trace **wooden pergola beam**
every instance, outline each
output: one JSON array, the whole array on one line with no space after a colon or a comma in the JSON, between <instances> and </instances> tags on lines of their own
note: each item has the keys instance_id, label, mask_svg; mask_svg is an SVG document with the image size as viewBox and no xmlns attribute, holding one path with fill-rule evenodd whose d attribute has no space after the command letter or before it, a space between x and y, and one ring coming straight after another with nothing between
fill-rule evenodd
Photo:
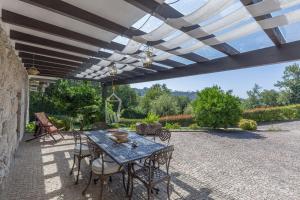
<instances>
[{"instance_id":1,"label":"wooden pergola beam","mask_svg":"<svg viewBox=\"0 0 300 200\"><path fill-rule=\"evenodd\" d=\"M81 62L86 62L88 59L84 57L77 56L65 53L60 52L47 49L42 48L29 45L25 44L17 43L15 45L15 49L19 51L23 51L28 52L45 55L62 58L65 59Z\"/></svg>"},{"instance_id":2,"label":"wooden pergola beam","mask_svg":"<svg viewBox=\"0 0 300 200\"><path fill-rule=\"evenodd\" d=\"M79 68L75 66L64 65L62 64L52 63L36 60L25 58L23 58L22 61L24 63L28 63L32 65L36 65L51 66L63 69L67 69L76 70Z\"/></svg>"},{"instance_id":3,"label":"wooden pergola beam","mask_svg":"<svg viewBox=\"0 0 300 200\"><path fill-rule=\"evenodd\" d=\"M52 63L61 64L70 66L79 67L81 66L81 63L75 62L70 61L56 58L44 56L30 53L23 52L19 52L19 57L22 58L34 60L47 62Z\"/></svg>"},{"instance_id":4,"label":"wooden pergola beam","mask_svg":"<svg viewBox=\"0 0 300 200\"><path fill-rule=\"evenodd\" d=\"M286 43L286 41L283 35L278 27L274 27L276 28L267 29L263 29L263 30L271 40L276 46L279 46L285 43ZM261 2L263 0L241 0L241 1L243 4L245 6ZM253 18L257 21L260 21L265 19L272 18L272 15L270 14L265 14L267 15L263 15L255 17Z\"/></svg>"},{"instance_id":5,"label":"wooden pergola beam","mask_svg":"<svg viewBox=\"0 0 300 200\"><path fill-rule=\"evenodd\" d=\"M252 67L260 66L279 63L292 61L296 60L300 60L300 56L299 52L300 46L300 41L297 41L289 43L283 44L279 47L275 46L270 47L252 51L239 54L234 56L226 57L221 58L199 64L191 64L184 68L178 68L158 73L154 76L142 76L134 78L121 81L117 81L116 84L126 84L143 82L174 78L181 77L210 73L232 70L241 69Z\"/></svg>"}]
</instances>

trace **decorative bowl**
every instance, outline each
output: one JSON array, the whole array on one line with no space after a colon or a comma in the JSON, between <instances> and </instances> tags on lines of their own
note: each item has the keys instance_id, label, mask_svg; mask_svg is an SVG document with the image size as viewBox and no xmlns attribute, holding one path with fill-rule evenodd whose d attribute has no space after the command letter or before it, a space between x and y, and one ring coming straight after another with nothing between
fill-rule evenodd
<instances>
[{"instance_id":1,"label":"decorative bowl","mask_svg":"<svg viewBox=\"0 0 300 200\"><path fill-rule=\"evenodd\" d=\"M115 131L111 133L113 137L114 136L117 140L122 141L128 140L128 133L126 132L119 131Z\"/></svg>"}]
</instances>

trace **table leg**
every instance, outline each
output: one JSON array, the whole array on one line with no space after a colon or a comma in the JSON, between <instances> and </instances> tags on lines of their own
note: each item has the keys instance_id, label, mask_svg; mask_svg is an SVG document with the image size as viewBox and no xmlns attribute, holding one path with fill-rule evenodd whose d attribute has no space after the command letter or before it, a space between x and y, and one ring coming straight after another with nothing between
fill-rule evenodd
<instances>
[{"instance_id":1,"label":"table leg","mask_svg":"<svg viewBox=\"0 0 300 200\"><path fill-rule=\"evenodd\" d=\"M128 199L131 199L132 195L133 185L132 170L132 165L130 162L127 166L127 186L125 183L126 181L124 180L124 188L126 192L126 197L127 195ZM124 177L125 179L125 174Z\"/></svg>"}]
</instances>

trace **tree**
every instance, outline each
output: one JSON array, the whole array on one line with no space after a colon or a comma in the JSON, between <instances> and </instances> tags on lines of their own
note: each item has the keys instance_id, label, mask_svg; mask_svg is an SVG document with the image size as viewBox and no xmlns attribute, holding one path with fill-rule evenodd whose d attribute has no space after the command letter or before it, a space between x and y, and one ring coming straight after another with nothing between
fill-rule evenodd
<instances>
[{"instance_id":1,"label":"tree","mask_svg":"<svg viewBox=\"0 0 300 200\"><path fill-rule=\"evenodd\" d=\"M63 115L79 119L82 128L85 126L97 121L102 121L104 118L104 114L101 108L101 98L99 88L86 81L80 81L60 80L55 83L51 84L46 90L44 94L38 93L31 93L31 100L30 98L31 106L31 116L35 112L43 111L49 114L56 115Z\"/></svg>"},{"instance_id":2,"label":"tree","mask_svg":"<svg viewBox=\"0 0 300 200\"><path fill-rule=\"evenodd\" d=\"M263 90L260 94L260 96L261 104L267 106L274 106L278 105L279 92L276 91L272 89L270 90L265 90L267 89Z\"/></svg>"},{"instance_id":3,"label":"tree","mask_svg":"<svg viewBox=\"0 0 300 200\"><path fill-rule=\"evenodd\" d=\"M115 92L118 97L122 100L122 109L132 108L137 106L138 104L138 97L136 91L133 89L128 85L119 85L121 86L116 86Z\"/></svg>"},{"instance_id":4,"label":"tree","mask_svg":"<svg viewBox=\"0 0 300 200\"><path fill-rule=\"evenodd\" d=\"M300 69L299 65L295 63L296 64L291 65L286 67L284 72L283 79L282 81L278 81L275 85L277 87L278 87L288 93L290 103L295 104L300 103Z\"/></svg>"},{"instance_id":5,"label":"tree","mask_svg":"<svg viewBox=\"0 0 300 200\"><path fill-rule=\"evenodd\" d=\"M182 114L183 114L185 109L190 102L190 99L186 96L174 96L175 99L177 103L179 109L179 113Z\"/></svg>"},{"instance_id":6,"label":"tree","mask_svg":"<svg viewBox=\"0 0 300 200\"><path fill-rule=\"evenodd\" d=\"M262 106L260 97L261 93L261 87L257 84L255 84L252 90L248 91L247 92L248 97L245 101L245 107L249 109L257 107Z\"/></svg>"},{"instance_id":7,"label":"tree","mask_svg":"<svg viewBox=\"0 0 300 200\"><path fill-rule=\"evenodd\" d=\"M150 107L151 112L157 115L162 116L167 115L171 115L178 114L179 112L179 107L175 98L175 97L167 93L165 93L161 95L156 99L152 101Z\"/></svg>"},{"instance_id":8,"label":"tree","mask_svg":"<svg viewBox=\"0 0 300 200\"><path fill-rule=\"evenodd\" d=\"M158 84L154 84L154 85L150 87L148 91L146 92L145 96L141 99L140 104L141 107L144 112L147 113L150 111L151 107L151 102L155 100L160 96L165 93L170 94L170 90L167 88L165 84L162 85Z\"/></svg>"},{"instance_id":9,"label":"tree","mask_svg":"<svg viewBox=\"0 0 300 200\"><path fill-rule=\"evenodd\" d=\"M240 106L241 106L239 98L232 95L231 91L224 92L219 86L214 86L210 88L206 88L201 91L197 93L197 96L192 105L193 106L194 114L196 120L199 125L203 127L219 128L221 127L226 128L230 126L236 126L241 116L241 110Z\"/></svg>"}]
</instances>

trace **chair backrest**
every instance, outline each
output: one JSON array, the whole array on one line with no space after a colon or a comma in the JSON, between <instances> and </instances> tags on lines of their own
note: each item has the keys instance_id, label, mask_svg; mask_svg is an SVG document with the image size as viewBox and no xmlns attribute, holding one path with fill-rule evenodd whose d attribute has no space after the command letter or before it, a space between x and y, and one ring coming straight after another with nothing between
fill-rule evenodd
<instances>
[{"instance_id":1,"label":"chair backrest","mask_svg":"<svg viewBox=\"0 0 300 200\"><path fill-rule=\"evenodd\" d=\"M92 161L100 157L100 156L103 157L104 152L102 151L101 150L94 142L89 139L87 139L87 142Z\"/></svg>"},{"instance_id":2,"label":"chair backrest","mask_svg":"<svg viewBox=\"0 0 300 200\"><path fill-rule=\"evenodd\" d=\"M172 145L170 146L168 146L160 150L155 152L149 157L149 161L148 162L150 165L150 175L151 173L151 169L153 169L157 167L160 167L165 166L165 167L167 174L169 174L169 170L170 162L172 158L172 155L174 150L174 146Z\"/></svg>"},{"instance_id":3,"label":"chair backrest","mask_svg":"<svg viewBox=\"0 0 300 200\"><path fill-rule=\"evenodd\" d=\"M41 125L46 126L49 124L47 123L51 123L48 118L44 112L38 112L40 113L35 113L35 118L36 116L37 122L38 120L40 124L41 122Z\"/></svg>"},{"instance_id":4,"label":"chair backrest","mask_svg":"<svg viewBox=\"0 0 300 200\"><path fill-rule=\"evenodd\" d=\"M104 162L104 152L102 151L101 150L94 142L89 139L88 138L87 142L89 150L91 157L90 163L91 162L92 162L96 159L100 158L102 162L101 161L102 167L102 174L104 174L105 167L104 164L105 160Z\"/></svg>"},{"instance_id":5,"label":"chair backrest","mask_svg":"<svg viewBox=\"0 0 300 200\"><path fill-rule=\"evenodd\" d=\"M82 133L78 131L73 131L72 133L74 138L75 144L75 145L79 144L80 145L80 149L81 151L82 137L81 135Z\"/></svg>"},{"instance_id":6,"label":"chair backrest","mask_svg":"<svg viewBox=\"0 0 300 200\"><path fill-rule=\"evenodd\" d=\"M159 130L156 130L154 140L157 136L161 141L166 142L168 143L166 144L169 144L171 137L171 132L167 129L163 128Z\"/></svg>"},{"instance_id":7,"label":"chair backrest","mask_svg":"<svg viewBox=\"0 0 300 200\"><path fill-rule=\"evenodd\" d=\"M35 113L36 120L38 121L38 125L42 127L46 132L51 133L58 131L58 130L50 121L47 116L44 112L38 112L40 113Z\"/></svg>"}]
</instances>

